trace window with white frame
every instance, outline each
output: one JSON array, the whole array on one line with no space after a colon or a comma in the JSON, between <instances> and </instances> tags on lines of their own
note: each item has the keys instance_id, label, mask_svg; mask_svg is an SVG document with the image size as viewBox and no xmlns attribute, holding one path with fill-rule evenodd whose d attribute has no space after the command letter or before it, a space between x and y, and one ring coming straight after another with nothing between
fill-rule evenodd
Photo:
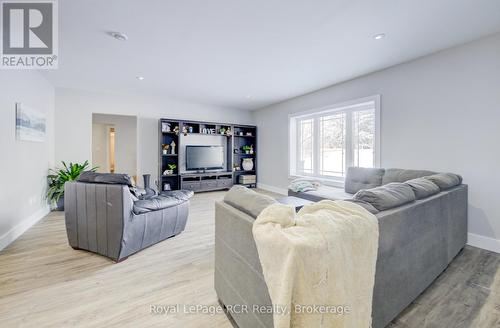
<instances>
[{"instance_id":1,"label":"window with white frame","mask_svg":"<svg viewBox=\"0 0 500 328\"><path fill-rule=\"evenodd\" d=\"M312 111L291 115L289 123L290 176L310 176L332 180L343 181L348 167L352 166L369 167L377 167L379 163L380 96L374 96L343 103Z\"/></svg>"}]
</instances>

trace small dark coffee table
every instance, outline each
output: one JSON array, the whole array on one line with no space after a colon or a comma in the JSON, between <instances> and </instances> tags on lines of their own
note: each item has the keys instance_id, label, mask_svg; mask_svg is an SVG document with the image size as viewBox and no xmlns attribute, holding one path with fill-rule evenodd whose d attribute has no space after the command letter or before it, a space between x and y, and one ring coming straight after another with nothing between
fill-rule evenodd
<instances>
[{"instance_id":1,"label":"small dark coffee table","mask_svg":"<svg viewBox=\"0 0 500 328\"><path fill-rule=\"evenodd\" d=\"M299 211L303 206L314 203L314 202L304 199L292 196L289 196L278 199L277 198L278 203L284 204L286 205L290 205L294 206L296 211Z\"/></svg>"}]
</instances>

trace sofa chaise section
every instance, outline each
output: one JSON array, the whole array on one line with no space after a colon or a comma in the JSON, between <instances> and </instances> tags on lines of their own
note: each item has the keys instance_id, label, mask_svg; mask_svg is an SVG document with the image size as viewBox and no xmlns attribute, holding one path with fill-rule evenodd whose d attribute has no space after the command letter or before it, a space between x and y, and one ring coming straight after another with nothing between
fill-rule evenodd
<instances>
[{"instance_id":1,"label":"sofa chaise section","mask_svg":"<svg viewBox=\"0 0 500 328\"><path fill-rule=\"evenodd\" d=\"M313 201L319 201L324 199L339 200L351 199L357 191L364 189L368 189L396 182L405 182L405 181L435 174L435 172L427 170L417 170L393 168L386 169L380 168L371 168L349 167L347 171L344 188L321 185L315 190L303 192L298 192L288 189L288 195L297 197Z\"/></svg>"}]
</instances>

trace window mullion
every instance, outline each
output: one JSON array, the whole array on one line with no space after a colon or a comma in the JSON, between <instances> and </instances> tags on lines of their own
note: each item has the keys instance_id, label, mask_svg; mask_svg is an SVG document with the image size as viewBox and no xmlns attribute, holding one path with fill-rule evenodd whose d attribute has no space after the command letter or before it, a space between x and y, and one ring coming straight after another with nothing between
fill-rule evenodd
<instances>
[{"instance_id":1,"label":"window mullion","mask_svg":"<svg viewBox=\"0 0 500 328\"><path fill-rule=\"evenodd\" d=\"M313 161L313 174L316 175L320 175L320 161L322 157L321 154L321 144L320 121L321 117L316 117L313 121L313 157L312 155Z\"/></svg>"},{"instance_id":2,"label":"window mullion","mask_svg":"<svg viewBox=\"0 0 500 328\"><path fill-rule=\"evenodd\" d=\"M300 168L301 150L301 140L302 136L301 125L301 121L302 120L298 119L295 122L295 127L296 131L295 136L295 163L295 167L294 171L295 173L300 172L301 166Z\"/></svg>"},{"instance_id":3,"label":"window mullion","mask_svg":"<svg viewBox=\"0 0 500 328\"><path fill-rule=\"evenodd\" d=\"M345 136L346 160L344 164L345 166L344 176L348 167L353 166L354 160L354 153L353 137L352 133L353 129L353 121L352 123L353 118L352 111L347 111L346 114L346 127Z\"/></svg>"}]
</instances>

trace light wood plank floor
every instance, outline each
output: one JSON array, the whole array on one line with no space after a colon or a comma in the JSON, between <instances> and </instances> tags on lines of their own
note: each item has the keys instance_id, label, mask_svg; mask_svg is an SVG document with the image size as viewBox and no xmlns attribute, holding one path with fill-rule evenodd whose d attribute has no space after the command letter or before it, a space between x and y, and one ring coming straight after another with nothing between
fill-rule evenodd
<instances>
[{"instance_id":1,"label":"light wood plank floor","mask_svg":"<svg viewBox=\"0 0 500 328\"><path fill-rule=\"evenodd\" d=\"M0 327L197 327L232 327L230 320L222 313L212 315L183 313L163 315L150 315L150 305L198 304L217 306L217 298L213 286L214 202L223 198L225 192L212 192L194 195L190 209L190 215L186 229L182 234L151 247L117 264L103 257L84 251L75 251L67 245L63 213L53 212L33 227L0 254ZM500 327L500 255L471 247L467 247L433 285L391 324L392 328L435 327Z\"/></svg>"}]
</instances>

